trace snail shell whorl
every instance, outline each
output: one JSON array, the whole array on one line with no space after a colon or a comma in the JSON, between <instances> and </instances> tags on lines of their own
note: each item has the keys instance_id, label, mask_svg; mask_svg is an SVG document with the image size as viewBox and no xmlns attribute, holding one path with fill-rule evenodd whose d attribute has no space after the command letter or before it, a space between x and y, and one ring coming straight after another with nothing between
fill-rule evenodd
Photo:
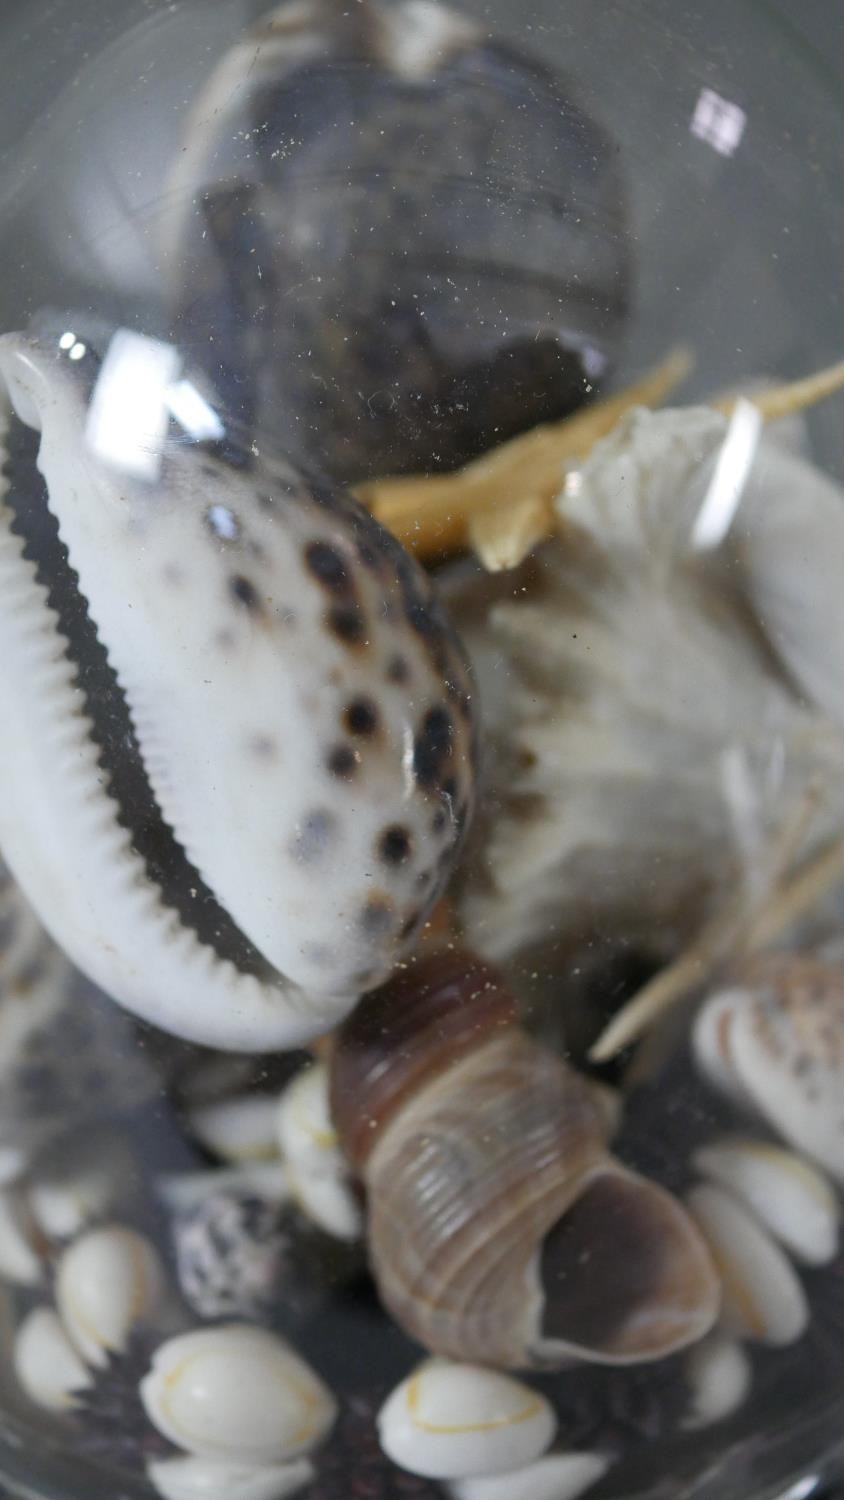
<instances>
[{"instance_id":1,"label":"snail shell whorl","mask_svg":"<svg viewBox=\"0 0 844 1500\"><path fill-rule=\"evenodd\" d=\"M362 1170L382 1131L411 1095L497 1032L515 1024L517 1009L514 997L494 970L476 957L448 949L416 963L367 997L340 1029L331 1075L331 1114L345 1152L358 1171Z\"/></svg>"},{"instance_id":2,"label":"snail shell whorl","mask_svg":"<svg viewBox=\"0 0 844 1500\"><path fill-rule=\"evenodd\" d=\"M613 1364L659 1357L704 1336L718 1312L718 1282L702 1241L682 1208L666 1192L623 1168L607 1152L605 1119L586 1080L515 1026L515 1003L493 971L464 955L438 955L367 999L340 1034L334 1066L335 1120L365 1177L368 1192L370 1256L382 1299L403 1328L434 1353L506 1367L554 1367L574 1354ZM394 1028L400 1034L398 1076L390 1080ZM355 1129L353 1103L356 1083L361 1125ZM362 1143L366 1132L374 1139L368 1153Z\"/></svg>"}]
</instances>

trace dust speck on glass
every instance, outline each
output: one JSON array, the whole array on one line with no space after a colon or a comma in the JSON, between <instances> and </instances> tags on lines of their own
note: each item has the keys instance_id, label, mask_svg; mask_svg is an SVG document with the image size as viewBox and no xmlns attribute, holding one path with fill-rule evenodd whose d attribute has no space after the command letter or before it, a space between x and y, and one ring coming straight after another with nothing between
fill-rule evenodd
<instances>
[{"instance_id":1,"label":"dust speck on glass","mask_svg":"<svg viewBox=\"0 0 844 1500\"><path fill-rule=\"evenodd\" d=\"M767 4L477 0L254 0L7 2L0 26L0 684L0 1485L10 1497L301 1500L834 1500L844 1467L844 1261L840 1244L844 1151L844 616L844 330L838 293L844 228L840 101L828 67Z\"/></svg>"}]
</instances>

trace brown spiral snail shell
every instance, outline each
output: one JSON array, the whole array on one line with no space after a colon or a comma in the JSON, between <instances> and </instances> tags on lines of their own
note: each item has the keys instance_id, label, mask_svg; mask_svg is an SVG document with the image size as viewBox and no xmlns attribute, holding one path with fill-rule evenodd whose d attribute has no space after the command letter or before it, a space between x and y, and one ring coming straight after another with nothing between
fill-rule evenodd
<instances>
[{"instance_id":1,"label":"brown spiral snail shell","mask_svg":"<svg viewBox=\"0 0 844 1500\"><path fill-rule=\"evenodd\" d=\"M719 1283L704 1244L684 1210L666 1191L628 1169L608 1152L605 1115L586 1078L535 1042L518 1024L515 998L495 971L472 955L454 950L426 956L365 999L339 1032L332 1064L332 1111L340 1140L367 1188L369 1256L382 1300L401 1326L433 1353L509 1368L555 1368L576 1357L620 1365L661 1357L700 1339L713 1324L719 1307Z\"/></svg>"}]
</instances>

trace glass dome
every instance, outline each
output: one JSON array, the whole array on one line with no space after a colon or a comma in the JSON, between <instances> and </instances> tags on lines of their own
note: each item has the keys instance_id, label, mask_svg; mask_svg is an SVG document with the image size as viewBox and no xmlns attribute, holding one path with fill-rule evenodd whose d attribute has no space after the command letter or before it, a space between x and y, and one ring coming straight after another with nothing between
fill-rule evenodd
<instances>
[{"instance_id":1,"label":"glass dome","mask_svg":"<svg viewBox=\"0 0 844 1500\"><path fill-rule=\"evenodd\" d=\"M687 5L488 0L285 0L281 3L11 0L2 9L0 127L0 1480L12 1495L226 1500L535 1500L817 1496L841 1473L844 973L844 673L840 657L844 516L841 101L827 63L763 0Z\"/></svg>"}]
</instances>

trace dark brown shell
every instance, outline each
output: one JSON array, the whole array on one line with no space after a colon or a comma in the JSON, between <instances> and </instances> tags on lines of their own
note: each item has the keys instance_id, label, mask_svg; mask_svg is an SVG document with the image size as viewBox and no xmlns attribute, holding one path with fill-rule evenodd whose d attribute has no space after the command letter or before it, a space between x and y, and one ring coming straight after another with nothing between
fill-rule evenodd
<instances>
[{"instance_id":1,"label":"dark brown shell","mask_svg":"<svg viewBox=\"0 0 844 1500\"><path fill-rule=\"evenodd\" d=\"M412 963L385 985L365 997L339 1031L332 1060L331 1083L331 1112L344 1152L358 1171L362 1170L387 1124L421 1089L483 1043L516 1023L516 999L496 971L477 957L451 948Z\"/></svg>"},{"instance_id":2,"label":"dark brown shell","mask_svg":"<svg viewBox=\"0 0 844 1500\"><path fill-rule=\"evenodd\" d=\"M218 384L231 412L248 430L267 431L293 456L349 481L380 473L451 468L522 430L573 411L597 387L623 332L629 285L629 248L616 148L574 99L570 84L444 6L313 1L310 5L279 6L223 58L192 114L171 196L196 208L178 225L171 248L176 336Z\"/></svg>"}]
</instances>

